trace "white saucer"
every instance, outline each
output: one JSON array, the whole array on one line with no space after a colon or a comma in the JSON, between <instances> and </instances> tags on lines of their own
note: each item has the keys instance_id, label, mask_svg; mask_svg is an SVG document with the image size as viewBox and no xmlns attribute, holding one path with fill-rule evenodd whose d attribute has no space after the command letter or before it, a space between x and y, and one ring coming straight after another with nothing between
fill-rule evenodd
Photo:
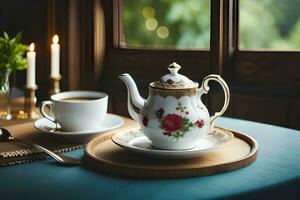
<instances>
[{"instance_id":1,"label":"white saucer","mask_svg":"<svg viewBox=\"0 0 300 200\"><path fill-rule=\"evenodd\" d=\"M56 137L61 140L70 142L75 143L83 143L87 142L97 135L117 128L123 125L124 121L123 118L117 115L107 113L104 119L101 123L101 127L95 130L91 131L73 132L69 132L61 130L59 125L58 124L58 128L55 123L45 118L41 118L37 120L33 123L35 128L43 133L51 135Z\"/></svg>"},{"instance_id":2,"label":"white saucer","mask_svg":"<svg viewBox=\"0 0 300 200\"><path fill-rule=\"evenodd\" d=\"M118 132L112 136L112 141L121 147L130 151L150 156L162 158L176 159L191 158L202 156L210 152L227 144L233 140L234 136L232 132L222 128L216 127L208 134L201 139L199 143L195 148L186 150L166 150L156 149L151 146L151 142L143 133L140 129L123 132Z\"/></svg>"}]
</instances>

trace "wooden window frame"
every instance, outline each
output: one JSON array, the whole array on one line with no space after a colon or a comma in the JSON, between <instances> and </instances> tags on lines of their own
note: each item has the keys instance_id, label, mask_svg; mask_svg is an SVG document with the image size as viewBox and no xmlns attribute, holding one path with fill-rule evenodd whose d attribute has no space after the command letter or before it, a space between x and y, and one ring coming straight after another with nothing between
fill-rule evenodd
<instances>
[{"instance_id":1,"label":"wooden window frame","mask_svg":"<svg viewBox=\"0 0 300 200\"><path fill-rule=\"evenodd\" d=\"M258 50L241 50L238 45L240 40L239 31L239 0L232 0L235 9L233 11L234 16L233 21L234 25L233 29L233 33L238 33L234 36L232 36L234 40L234 56L231 57L231 64L233 65L233 69L231 69L232 79L236 85L241 85L246 90L260 92L265 95L276 96L295 96L300 97L300 90L296 86L300 86L300 70L299 66L300 60L300 51L278 51L266 50L262 51Z\"/></svg>"},{"instance_id":2,"label":"wooden window frame","mask_svg":"<svg viewBox=\"0 0 300 200\"><path fill-rule=\"evenodd\" d=\"M103 1L103 6L106 13L106 18L107 24L113 24L113 27L108 27L106 34L107 41L109 41L106 47L106 59L105 66L113 68L114 74L129 72L138 78L141 82L145 82L145 87L150 80L155 80L167 71L165 67L172 62L177 62L183 66L182 72L195 81L201 81L203 77L212 72L218 73L222 72L221 67L222 63L218 56L222 54L220 50L220 45L223 41L221 37L222 29L220 25L220 13L211 12L211 25L210 50L192 49L159 49L126 47L123 42L122 15L121 10L122 0L115 0L111 1ZM221 7L223 0L219 0L217 1L211 1L211 10L216 9L221 9ZM112 14L108 12L112 8ZM152 73L145 73L146 70ZM214 68L209 67L214 65Z\"/></svg>"},{"instance_id":3,"label":"wooden window frame","mask_svg":"<svg viewBox=\"0 0 300 200\"><path fill-rule=\"evenodd\" d=\"M205 51L200 49L156 49L128 48L123 44L122 15L121 10L122 4L122 0L115 0L111 1L102 1L102 4L105 15L106 27L106 44L104 66L104 73L105 75L101 80L102 89L108 91L111 95L114 107L113 110L117 110L121 113L122 106L117 106L121 96L126 96L124 86L117 77L124 72L130 73L134 78L138 84L141 93L145 98L148 93L148 85L150 81L156 80L166 73L167 73L166 66L175 61L182 65L182 73L184 74L193 80L201 83L204 77L212 73L223 74L224 44L223 32L224 26L222 25L223 15L223 6L224 0L211 0L211 23L210 49ZM214 10L218 10L221 12L212 12ZM205 102L209 101L209 99L205 99Z\"/></svg>"}]
</instances>

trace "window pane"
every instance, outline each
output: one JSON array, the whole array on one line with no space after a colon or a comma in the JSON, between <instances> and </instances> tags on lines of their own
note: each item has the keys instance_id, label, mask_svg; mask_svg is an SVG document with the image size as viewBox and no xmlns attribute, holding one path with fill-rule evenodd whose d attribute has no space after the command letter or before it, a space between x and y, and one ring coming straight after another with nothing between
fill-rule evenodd
<instances>
[{"instance_id":1,"label":"window pane","mask_svg":"<svg viewBox=\"0 0 300 200\"><path fill-rule=\"evenodd\" d=\"M210 42L210 0L130 0L123 0L123 26L126 46L143 46L165 48L209 48Z\"/></svg>"},{"instance_id":2,"label":"window pane","mask_svg":"<svg viewBox=\"0 0 300 200\"><path fill-rule=\"evenodd\" d=\"M239 0L240 10L240 43L239 45L240 49L260 49L281 50L285 50L300 49L300 14L299 10L300 6L300 0L290 0L286 1L282 0Z\"/></svg>"}]
</instances>

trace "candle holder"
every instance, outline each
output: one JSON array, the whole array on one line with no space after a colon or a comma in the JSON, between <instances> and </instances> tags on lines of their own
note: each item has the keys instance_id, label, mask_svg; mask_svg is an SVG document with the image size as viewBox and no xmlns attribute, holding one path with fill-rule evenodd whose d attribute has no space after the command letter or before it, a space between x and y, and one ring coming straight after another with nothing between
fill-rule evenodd
<instances>
[{"instance_id":1,"label":"candle holder","mask_svg":"<svg viewBox=\"0 0 300 200\"><path fill-rule=\"evenodd\" d=\"M60 81L62 77L60 74L58 77L50 77L50 82L51 86L50 84L49 96L53 95L54 94L60 93L61 89L60 91Z\"/></svg>"},{"instance_id":2,"label":"candle holder","mask_svg":"<svg viewBox=\"0 0 300 200\"><path fill-rule=\"evenodd\" d=\"M35 92L36 91L38 87L36 86L32 87L26 87L25 90L25 114L23 118L27 118L34 119L39 118L39 116L36 112L36 106L35 108L36 103L36 99Z\"/></svg>"}]
</instances>

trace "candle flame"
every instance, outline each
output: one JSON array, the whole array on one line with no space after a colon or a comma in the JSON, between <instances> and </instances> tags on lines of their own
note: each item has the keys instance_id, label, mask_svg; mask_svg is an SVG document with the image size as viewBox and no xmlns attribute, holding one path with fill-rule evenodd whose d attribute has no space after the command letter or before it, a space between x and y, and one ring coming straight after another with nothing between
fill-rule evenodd
<instances>
[{"instance_id":1,"label":"candle flame","mask_svg":"<svg viewBox=\"0 0 300 200\"><path fill-rule=\"evenodd\" d=\"M29 49L32 53L34 51L35 47L34 43L31 43L29 47Z\"/></svg>"},{"instance_id":2,"label":"candle flame","mask_svg":"<svg viewBox=\"0 0 300 200\"><path fill-rule=\"evenodd\" d=\"M54 44L58 44L59 40L59 38L57 34L55 35L54 35L52 40Z\"/></svg>"}]
</instances>

